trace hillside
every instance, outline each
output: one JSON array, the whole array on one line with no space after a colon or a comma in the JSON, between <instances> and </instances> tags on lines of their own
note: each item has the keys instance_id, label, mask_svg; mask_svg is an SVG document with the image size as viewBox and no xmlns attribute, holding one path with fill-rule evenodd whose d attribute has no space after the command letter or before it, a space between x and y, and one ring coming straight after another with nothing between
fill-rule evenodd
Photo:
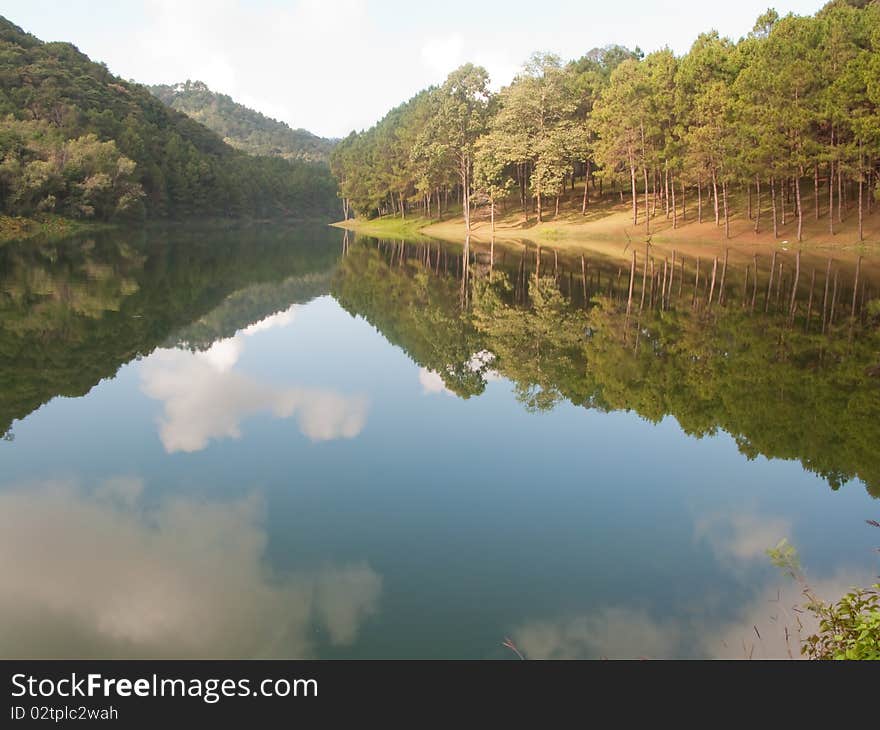
<instances>
[{"instance_id":1,"label":"hillside","mask_svg":"<svg viewBox=\"0 0 880 730\"><path fill-rule=\"evenodd\" d=\"M230 96L215 92L202 82L189 80L184 83L148 86L149 91L170 107L184 113L220 135L226 143L249 154L281 157L285 159L327 163L335 141L319 137L304 129L293 129L284 123L268 117L233 100Z\"/></svg>"},{"instance_id":2,"label":"hillside","mask_svg":"<svg viewBox=\"0 0 880 730\"><path fill-rule=\"evenodd\" d=\"M69 218L103 220L213 216L270 217L274 216L325 217L336 208L335 183L324 165L247 155L225 143L215 132L161 103L145 87L118 78L69 43L45 43L0 16L0 214L25 217L52 212Z\"/></svg>"}]
</instances>

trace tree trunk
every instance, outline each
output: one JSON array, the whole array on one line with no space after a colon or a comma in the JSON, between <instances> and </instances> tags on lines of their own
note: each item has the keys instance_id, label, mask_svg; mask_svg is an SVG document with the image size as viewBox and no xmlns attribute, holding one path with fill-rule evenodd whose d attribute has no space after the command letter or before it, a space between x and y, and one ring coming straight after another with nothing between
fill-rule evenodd
<instances>
[{"instance_id":1,"label":"tree trunk","mask_svg":"<svg viewBox=\"0 0 880 730\"><path fill-rule=\"evenodd\" d=\"M818 163L814 163L814 208L815 220L818 221L819 219L819 167Z\"/></svg>"},{"instance_id":2,"label":"tree trunk","mask_svg":"<svg viewBox=\"0 0 880 730\"><path fill-rule=\"evenodd\" d=\"M648 182L648 174L647 167L643 167L645 203L645 222L646 234L650 235L649 193Z\"/></svg>"},{"instance_id":3,"label":"tree trunk","mask_svg":"<svg viewBox=\"0 0 880 730\"><path fill-rule=\"evenodd\" d=\"M675 193L675 184L674 175L673 173L671 184L671 202L673 221L673 229L677 229L677 213ZM668 217L668 205L667 207L667 219ZM667 192L669 189L667 186Z\"/></svg>"},{"instance_id":4,"label":"tree trunk","mask_svg":"<svg viewBox=\"0 0 880 730\"><path fill-rule=\"evenodd\" d=\"M786 225L786 211L785 207L786 197L786 188L785 184L786 180L784 177L781 180L781 193L780 197L781 213L781 225L784 226Z\"/></svg>"},{"instance_id":5,"label":"tree trunk","mask_svg":"<svg viewBox=\"0 0 880 730\"><path fill-rule=\"evenodd\" d=\"M682 205L682 219L683 223L686 222L686 184L682 183L681 187Z\"/></svg>"},{"instance_id":6,"label":"tree trunk","mask_svg":"<svg viewBox=\"0 0 880 730\"><path fill-rule=\"evenodd\" d=\"M830 235L834 235L834 188L833 184L834 178L834 165L833 160L829 162L829 231Z\"/></svg>"},{"instance_id":7,"label":"tree trunk","mask_svg":"<svg viewBox=\"0 0 880 730\"><path fill-rule=\"evenodd\" d=\"M715 169L713 167L712 174L712 183L713 197L714 211L716 227L720 225L719 210L719 206L717 184L717 178Z\"/></svg>"},{"instance_id":8,"label":"tree trunk","mask_svg":"<svg viewBox=\"0 0 880 730\"><path fill-rule=\"evenodd\" d=\"M803 216L801 194L799 180L800 182L800 176L798 173L795 177L796 201L798 220L797 238L798 242L802 242L802 232Z\"/></svg>"},{"instance_id":9,"label":"tree trunk","mask_svg":"<svg viewBox=\"0 0 880 730\"><path fill-rule=\"evenodd\" d=\"M701 177L698 177L698 183L697 187L698 193L698 223L702 224L702 186Z\"/></svg>"},{"instance_id":10,"label":"tree trunk","mask_svg":"<svg viewBox=\"0 0 880 730\"><path fill-rule=\"evenodd\" d=\"M771 187L772 216L773 224L773 230L774 238L778 238L778 231L777 210L776 199L775 178L771 177L770 183Z\"/></svg>"},{"instance_id":11,"label":"tree trunk","mask_svg":"<svg viewBox=\"0 0 880 730\"><path fill-rule=\"evenodd\" d=\"M725 238L730 238L729 216L728 207L728 203L727 184L726 179L722 181L722 188L723 208L725 227Z\"/></svg>"},{"instance_id":12,"label":"tree trunk","mask_svg":"<svg viewBox=\"0 0 880 730\"><path fill-rule=\"evenodd\" d=\"M588 195L590 172L590 161L586 159L585 164L585 172L584 193L582 207L582 215L585 215L588 207Z\"/></svg>"},{"instance_id":13,"label":"tree trunk","mask_svg":"<svg viewBox=\"0 0 880 730\"><path fill-rule=\"evenodd\" d=\"M860 242L863 241L863 184L864 180L863 167L862 142L860 138L859 143L859 171L858 194L858 237Z\"/></svg>"},{"instance_id":14,"label":"tree trunk","mask_svg":"<svg viewBox=\"0 0 880 730\"><path fill-rule=\"evenodd\" d=\"M638 225L638 208L636 186L635 166L632 164L630 166L631 174L632 200L633 227Z\"/></svg>"},{"instance_id":15,"label":"tree trunk","mask_svg":"<svg viewBox=\"0 0 880 730\"><path fill-rule=\"evenodd\" d=\"M754 231L756 235L759 233L761 209L761 194L760 177L756 174L756 200L755 223Z\"/></svg>"},{"instance_id":16,"label":"tree trunk","mask_svg":"<svg viewBox=\"0 0 880 730\"><path fill-rule=\"evenodd\" d=\"M665 161L664 182L665 193L664 197L665 203L665 216L667 220L669 219L670 207L670 196L669 179L668 160ZM673 189L673 197L674 195L674 188ZM674 186L674 180L672 185ZM674 210L674 203L673 208Z\"/></svg>"}]
</instances>

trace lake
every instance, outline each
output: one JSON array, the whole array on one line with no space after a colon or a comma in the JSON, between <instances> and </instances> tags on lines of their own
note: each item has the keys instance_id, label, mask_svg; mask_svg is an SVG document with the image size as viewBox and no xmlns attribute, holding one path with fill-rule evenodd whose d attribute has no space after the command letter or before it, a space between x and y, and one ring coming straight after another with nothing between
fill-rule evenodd
<instances>
[{"instance_id":1,"label":"lake","mask_svg":"<svg viewBox=\"0 0 880 730\"><path fill-rule=\"evenodd\" d=\"M880 349L877 258L844 256L781 251L771 267L769 254L703 258L698 279L695 258L656 251L651 270L639 245L630 298L631 247L620 259L539 252L533 246L377 241L327 227L303 225L117 232L53 243L0 245L0 618L1 657L515 658L507 638L528 658L796 657L800 587L772 565L765 551L786 538L796 549L811 587L831 599L877 575L880 532L864 521L880 518Z\"/></svg>"}]
</instances>

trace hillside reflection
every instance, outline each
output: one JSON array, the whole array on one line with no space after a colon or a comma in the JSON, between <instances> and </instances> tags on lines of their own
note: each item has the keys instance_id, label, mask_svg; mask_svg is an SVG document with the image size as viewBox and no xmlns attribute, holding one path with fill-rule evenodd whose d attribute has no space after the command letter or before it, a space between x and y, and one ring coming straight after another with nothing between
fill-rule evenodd
<instances>
[{"instance_id":1,"label":"hillside reflection","mask_svg":"<svg viewBox=\"0 0 880 730\"><path fill-rule=\"evenodd\" d=\"M806 469L822 476L834 490L855 477L876 497L880 492L880 349L880 304L872 282L829 262L827 278L796 277L774 253L771 281L766 261L762 279L751 266L736 270L715 260L713 279L693 261L632 266L633 286L628 286L630 269L608 261L561 261L556 255L526 250L489 261L485 250L365 240L349 247L333 278L332 293L349 312L363 316L424 369L426 388L443 388L465 398L482 393L488 376L499 375L512 381L518 398L528 410L547 410L562 400L601 411L630 410L655 423L671 415L689 435L700 437L722 430L734 436L743 455L799 460Z\"/></svg>"}]
</instances>

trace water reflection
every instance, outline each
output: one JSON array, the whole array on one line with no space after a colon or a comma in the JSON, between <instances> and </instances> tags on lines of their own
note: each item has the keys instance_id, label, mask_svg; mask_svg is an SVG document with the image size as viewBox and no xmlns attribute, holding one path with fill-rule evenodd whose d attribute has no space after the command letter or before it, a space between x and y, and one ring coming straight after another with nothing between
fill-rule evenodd
<instances>
[{"instance_id":1,"label":"water reflection","mask_svg":"<svg viewBox=\"0 0 880 730\"><path fill-rule=\"evenodd\" d=\"M163 414L159 424L159 434L166 452L193 452L203 450L212 439L240 438L242 420L262 411L270 411L277 419L295 417L302 433L314 442L356 437L365 426L369 400L363 395L346 395L332 390L275 386L233 370L244 350L247 338L270 329L286 327L293 322L296 306L254 323L233 337L214 342L207 350L192 352L180 349L164 349L156 351L142 365L140 373L143 393L163 403Z\"/></svg>"},{"instance_id":2,"label":"water reflection","mask_svg":"<svg viewBox=\"0 0 880 730\"><path fill-rule=\"evenodd\" d=\"M10 435L13 424L56 396L83 396L104 378L113 377L120 366L161 346L185 345L203 349L257 321L326 292L337 256L336 235L324 227L302 227L296 229L254 228L203 231L184 229L153 233L124 232L57 242L8 243L0 248L0 434Z\"/></svg>"},{"instance_id":3,"label":"water reflection","mask_svg":"<svg viewBox=\"0 0 880 730\"><path fill-rule=\"evenodd\" d=\"M833 595L872 576L852 527L877 514L861 485L830 491L857 479L875 496L880 488L880 321L873 266L864 261L857 284L852 260L821 268L804 256L797 284L792 253L770 258L751 259L696 263L679 257L646 265L640 251L630 300L629 264L496 245L494 257L472 240L463 247L349 239L339 259L339 232L261 232L148 234L142 242L116 238L0 248L0 430L20 436L14 444L0 444L6 490L0 489L0 559L6 584L0 591L0 655L226 656L505 656L499 642L509 633L529 656L786 656L799 592L774 574L763 552L784 536L809 553L812 585ZM82 474L81 483L46 480L57 474ZM127 470L144 477L92 478Z\"/></svg>"},{"instance_id":4,"label":"water reflection","mask_svg":"<svg viewBox=\"0 0 880 730\"><path fill-rule=\"evenodd\" d=\"M521 403L530 410L548 410L564 400L591 409L633 411L655 423L672 414L688 434L699 437L723 430L733 435L744 455L796 459L835 488L852 479L861 479L872 494L880 494L880 453L873 445L880 441L880 301L861 259L851 272L845 262L828 266L826 279L793 272L775 252L770 265L755 258L740 268L715 260L716 281L707 278L705 261L666 260L626 271L613 261L567 262L556 256L535 275L546 253L539 250L531 275L523 255L502 257L493 267L460 264L450 272L433 246L362 241L349 247L333 278L332 293L347 310L366 318L421 366L420 382L427 393L445 389L463 398L482 393L492 372L510 380ZM459 298L464 276L468 276L468 303ZM474 353L486 352L490 358L474 363ZM797 271L807 268L797 256ZM753 305L763 293L762 307Z\"/></svg>"},{"instance_id":5,"label":"water reflection","mask_svg":"<svg viewBox=\"0 0 880 730\"><path fill-rule=\"evenodd\" d=\"M712 590L689 595L682 586L681 603L671 615L655 615L647 605L604 605L586 614L522 622L513 632L516 645L531 659L648 658L799 659L802 641L819 627L815 617L799 608L805 604L804 586L780 574L760 577L768 561L766 550L793 532L791 522L786 518L734 511L697 517L694 527L695 541L708 545L716 557L717 577ZM843 565L806 577L813 597L832 602L855 586L869 585L873 579L872 571ZM746 592L745 598L733 597L737 594L727 583L730 578Z\"/></svg>"},{"instance_id":6,"label":"water reflection","mask_svg":"<svg viewBox=\"0 0 880 730\"><path fill-rule=\"evenodd\" d=\"M256 493L228 502L169 496L152 506L143 502L143 484L137 477L117 477L90 488L71 482L42 482L6 487L0 495L0 571L4 577L0 591L0 657L311 657L321 644L350 645L356 638L360 625L377 611L382 587L381 577L365 563L328 564L297 573L274 571L265 559L268 538L263 522L265 505Z\"/></svg>"}]
</instances>

